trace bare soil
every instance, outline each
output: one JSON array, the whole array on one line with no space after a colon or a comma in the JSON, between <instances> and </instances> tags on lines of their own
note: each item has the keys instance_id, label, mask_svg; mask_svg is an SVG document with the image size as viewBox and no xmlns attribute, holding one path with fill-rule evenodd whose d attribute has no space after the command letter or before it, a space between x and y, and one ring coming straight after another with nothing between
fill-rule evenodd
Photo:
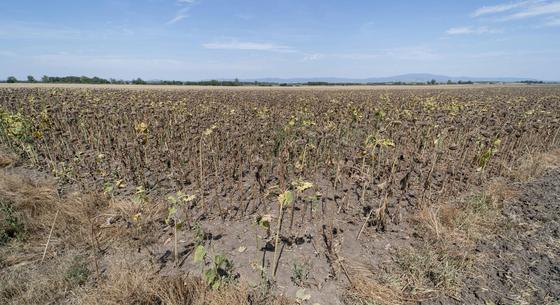
<instances>
[{"instance_id":1,"label":"bare soil","mask_svg":"<svg viewBox=\"0 0 560 305\"><path fill-rule=\"evenodd\" d=\"M276 278L272 276L274 243L274 233L257 226L251 217L236 220L218 219L199 219L203 242L209 252L208 257L222 252L234 263L234 279L252 292L249 297L260 294L264 289L277 297L286 297L300 304L540 304L558 304L560 297L560 168L552 167L536 178L527 182L508 180L510 192L517 195L501 200L495 214L487 214L495 218L486 234L472 239L472 245L450 237L448 247L440 247L443 238L436 239L427 232L422 221L401 222L397 225L389 224L383 233L370 225L365 226L358 241L357 237L363 225L359 215L343 214L331 221L303 221L296 220L291 235L281 236L279 261ZM162 279L167 278L198 277L211 262L206 261L206 266L194 262L193 253L196 230L179 231L178 242L181 255L178 264L173 261L173 236L171 227L160 221L153 242L140 244L132 234L132 239L101 245L99 267L101 276L113 276L116 262L123 259L123 252L128 263L147 269L142 271ZM2 200L21 196L6 188L8 177L18 176L24 184L37 191L54 186L47 176L15 162L2 170ZM32 267L37 263L23 258L15 258L19 263L0 270L1 278L23 280L17 273L35 279L25 285L36 285L37 278L52 279L50 263L40 268ZM68 256L83 257L70 246L61 252L47 255L47 262L72 261ZM96 288L92 286L87 295L74 299L77 295L54 291L50 294L66 294L66 303L79 304L91 297ZM103 230L120 227L131 231L130 223L109 216ZM468 267L446 268L462 256ZM5 259L18 254L18 248L7 248L2 252ZM335 198L325 197L325 209L336 209ZM440 282L451 277L446 270L456 271L449 286ZM36 246L36 254L21 252L31 258L39 255L44 246ZM8 299L5 304L27 304L26 300ZM55 248L65 237L53 234ZM46 287L31 287L31 295ZM327 211L326 215L334 215L337 211ZM409 215L403 219L415 219ZM45 235L38 238L44 242ZM302 291L306 300L301 299Z\"/></svg>"},{"instance_id":2,"label":"bare soil","mask_svg":"<svg viewBox=\"0 0 560 305\"><path fill-rule=\"evenodd\" d=\"M477 261L477 267L474 273L468 276L465 281L465 289L461 292L462 302L469 304L522 304L528 302L532 304L558 304L560 297L560 169L554 169L548 171L544 176L526 184L518 184L514 187L519 190L521 195L510 202L504 204L500 229L497 234L487 239L483 239L477 242L475 250L480 256L486 258ZM443 300L440 304L445 304L450 300Z\"/></svg>"},{"instance_id":3,"label":"bare soil","mask_svg":"<svg viewBox=\"0 0 560 305\"><path fill-rule=\"evenodd\" d=\"M355 284L353 280L365 274L379 280L383 278L400 277L414 270L404 270L399 259L409 251L414 252L431 242L417 223L401 223L389 226L385 232L378 232L373 226L366 226L358 242L357 236L363 224L358 217L345 216L336 220L328 227L306 224L303 232L298 220L293 229L295 238L281 237L279 263L276 277L272 277L274 242L274 234L267 236L265 230L255 225L252 217L240 220L205 219L200 221L206 247L216 253L223 253L235 264L235 278L255 289L261 289L265 281L272 283L274 293L296 300L297 291L304 289L310 298L305 304L351 304L356 300L348 297L348 288ZM533 181L512 183L511 187L518 196L503 201L492 233L475 240L471 248L456 244L449 249L437 251L468 251L464 255L470 263L468 268L458 269L457 282L452 293L438 288L437 284L421 287L425 291L408 298L389 300L389 304L557 304L560 297L560 169L548 169L545 174ZM178 267L173 263L173 234L171 228L163 228L164 232L153 246L146 248L144 260L155 262L160 273L165 275L180 274L201 275L202 266L193 261L195 235L192 230L180 232L179 240L181 259ZM295 278L295 268L303 269L304 278ZM336 208L336 204L328 204L328 197L326 208ZM429 280L431 275L423 274ZM427 255L419 250L419 255Z\"/></svg>"}]
</instances>

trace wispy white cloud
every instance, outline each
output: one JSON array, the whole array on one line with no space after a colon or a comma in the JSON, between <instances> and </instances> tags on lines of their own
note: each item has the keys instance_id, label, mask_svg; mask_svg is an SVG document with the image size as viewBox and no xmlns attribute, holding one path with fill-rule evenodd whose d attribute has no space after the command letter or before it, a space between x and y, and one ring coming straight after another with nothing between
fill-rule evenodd
<instances>
[{"instance_id":1,"label":"wispy white cloud","mask_svg":"<svg viewBox=\"0 0 560 305\"><path fill-rule=\"evenodd\" d=\"M560 0L555 2L545 3L540 3L526 8L518 12L502 18L502 20L508 20L523 19L532 17L543 16L547 15L560 14Z\"/></svg>"},{"instance_id":2,"label":"wispy white cloud","mask_svg":"<svg viewBox=\"0 0 560 305\"><path fill-rule=\"evenodd\" d=\"M477 18L483 16L488 16L492 22L508 22L519 21L531 18L538 20L528 28L537 29L560 26L560 1L556 0L525 0L521 1L500 4L492 6L485 6L481 7L472 13L471 16ZM476 34L495 33L504 32L500 30L491 29L485 26L479 27L465 26L467 27L457 27L451 28L446 31L446 35L459 35Z\"/></svg>"},{"instance_id":3,"label":"wispy white cloud","mask_svg":"<svg viewBox=\"0 0 560 305\"><path fill-rule=\"evenodd\" d=\"M451 35L459 35L480 34L492 34L504 32L502 31L504 30L494 29L485 26L475 27L469 26L465 26L463 27L455 27L451 28L446 31L446 34Z\"/></svg>"},{"instance_id":4,"label":"wispy white cloud","mask_svg":"<svg viewBox=\"0 0 560 305\"><path fill-rule=\"evenodd\" d=\"M494 14L505 12L522 7L527 6L531 4L540 1L521 1L521 2L501 4L496 5L492 6L485 6L481 7L471 14L473 17L477 17L485 15Z\"/></svg>"},{"instance_id":5,"label":"wispy white cloud","mask_svg":"<svg viewBox=\"0 0 560 305\"><path fill-rule=\"evenodd\" d=\"M326 55L325 54L317 53L312 53L308 54L305 54L303 60L304 61L314 61L322 59L326 57Z\"/></svg>"},{"instance_id":6,"label":"wispy white cloud","mask_svg":"<svg viewBox=\"0 0 560 305\"><path fill-rule=\"evenodd\" d=\"M173 18L166 22L166 24L170 25L178 22L188 17L189 16L185 13L181 14L178 14Z\"/></svg>"},{"instance_id":7,"label":"wispy white cloud","mask_svg":"<svg viewBox=\"0 0 560 305\"><path fill-rule=\"evenodd\" d=\"M243 42L235 40L230 41L214 42L208 43L204 43L202 46L207 49L237 50L265 51L273 52L288 53L293 53L297 51L290 47L273 43L253 42Z\"/></svg>"},{"instance_id":8,"label":"wispy white cloud","mask_svg":"<svg viewBox=\"0 0 560 305\"><path fill-rule=\"evenodd\" d=\"M188 13L193 5L198 1L195 0L177 0L177 4L180 8L176 13L174 17L170 19L166 22L167 25L171 25L176 23L188 17Z\"/></svg>"},{"instance_id":9,"label":"wispy white cloud","mask_svg":"<svg viewBox=\"0 0 560 305\"><path fill-rule=\"evenodd\" d=\"M495 17L497 21L506 21L541 16L560 14L560 1L540 0L527 0L515 2L500 4L492 6L482 6L470 15L474 17L478 17L488 15L499 15ZM506 13L505 16L500 13Z\"/></svg>"}]
</instances>

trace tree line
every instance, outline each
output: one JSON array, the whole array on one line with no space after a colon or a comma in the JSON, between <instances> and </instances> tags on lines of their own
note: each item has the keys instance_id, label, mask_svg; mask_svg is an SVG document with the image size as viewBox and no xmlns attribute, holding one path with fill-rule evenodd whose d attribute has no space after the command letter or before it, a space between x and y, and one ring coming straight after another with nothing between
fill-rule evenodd
<instances>
[{"instance_id":1,"label":"tree line","mask_svg":"<svg viewBox=\"0 0 560 305\"><path fill-rule=\"evenodd\" d=\"M216 80L194 81L161 80L153 81L146 81L140 78L129 80L121 80L112 78L108 79L101 78L96 76L92 77L82 76L67 76L61 77L44 75L40 80L36 80L33 76L29 75L25 80L18 80L15 76L10 76L4 81L7 83L54 83L77 84L127 84L142 85L146 84L169 85L216 86L299 86L303 85L310 86L338 86L343 85L347 86L364 85L418 85L459 84L472 84L475 82L469 81L460 81L454 82L450 80L446 82L438 82L433 79L426 82L400 82L364 83L341 83L319 82L289 83L264 82L254 81L240 81L239 79L231 80ZM520 82L527 84L541 84L545 82L539 81L528 80ZM476 82L479 83L497 83L495 82Z\"/></svg>"},{"instance_id":2,"label":"tree line","mask_svg":"<svg viewBox=\"0 0 560 305\"><path fill-rule=\"evenodd\" d=\"M61 77L44 75L40 80L36 80L33 76L29 75L26 80L18 80L15 76L10 76L6 79L5 83L55 83L78 84L133 84L137 85L150 84L173 85L191 85L214 86L244 86L248 85L267 86L275 85L276 83L252 81L239 81L238 79L232 80L216 80L194 81L160 80L162 81L146 81L140 78L129 80L113 79L115 78L106 79L95 76L94 77L80 76L67 76Z\"/></svg>"}]
</instances>

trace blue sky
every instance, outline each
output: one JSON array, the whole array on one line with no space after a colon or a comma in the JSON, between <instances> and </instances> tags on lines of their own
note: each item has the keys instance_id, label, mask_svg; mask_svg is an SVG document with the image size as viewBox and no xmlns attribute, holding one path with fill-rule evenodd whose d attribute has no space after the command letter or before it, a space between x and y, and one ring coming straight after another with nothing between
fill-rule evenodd
<instances>
[{"instance_id":1,"label":"blue sky","mask_svg":"<svg viewBox=\"0 0 560 305\"><path fill-rule=\"evenodd\" d=\"M270 0L250 1L212 0L59 0L44 1L19 0L0 2L0 79L13 75L22 78L28 75L81 75L122 78L197 80L215 78L308 77L347 77L358 78L386 76L408 73L433 73L454 76L496 76L529 77L547 80L560 80L560 1L546 0L497 1L490 0L454 1L398 1Z\"/></svg>"}]
</instances>

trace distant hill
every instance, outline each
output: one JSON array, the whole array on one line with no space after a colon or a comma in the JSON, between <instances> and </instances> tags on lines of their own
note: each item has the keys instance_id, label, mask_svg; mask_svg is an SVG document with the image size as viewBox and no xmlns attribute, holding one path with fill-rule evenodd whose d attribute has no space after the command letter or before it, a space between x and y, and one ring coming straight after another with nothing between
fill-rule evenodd
<instances>
[{"instance_id":1,"label":"distant hill","mask_svg":"<svg viewBox=\"0 0 560 305\"><path fill-rule=\"evenodd\" d=\"M471 83L489 82L518 83L522 82L531 83L543 83L542 80L531 78L509 77L477 77L461 76L457 77L424 73L417 73L413 74L406 74L387 77L357 78L326 77L274 78L234 79L209 79L197 81L185 81L175 80L153 79L145 81L140 78L129 80L106 79L95 76L91 77L83 76L65 76L61 77L53 76L43 76L40 81L36 80L32 77L25 80L19 80L12 76L7 78L5 81L0 79L0 82L15 83L34 83L38 82L47 83L66 83L89 84L153 84L176 85L196 85L219 86L232 86L255 85L267 86L301 84L317 85L342 84L388 84L393 83L408 84L412 84L416 83L425 84L434 80L437 83L446 83L450 81L454 83L464 82ZM547 81L547 83L560 83L556 82Z\"/></svg>"},{"instance_id":2,"label":"distant hill","mask_svg":"<svg viewBox=\"0 0 560 305\"><path fill-rule=\"evenodd\" d=\"M537 81L537 79L530 78L508 77L476 77L462 76L458 77L425 73L414 73L385 77L359 78L316 77L314 78L270 78L248 79L241 80L249 82L253 81L277 83L300 83L317 82L340 83L381 83L400 82L413 83L415 82L422 83L434 80L439 83L444 83L450 80L453 82L463 81L482 82L508 82Z\"/></svg>"}]
</instances>

